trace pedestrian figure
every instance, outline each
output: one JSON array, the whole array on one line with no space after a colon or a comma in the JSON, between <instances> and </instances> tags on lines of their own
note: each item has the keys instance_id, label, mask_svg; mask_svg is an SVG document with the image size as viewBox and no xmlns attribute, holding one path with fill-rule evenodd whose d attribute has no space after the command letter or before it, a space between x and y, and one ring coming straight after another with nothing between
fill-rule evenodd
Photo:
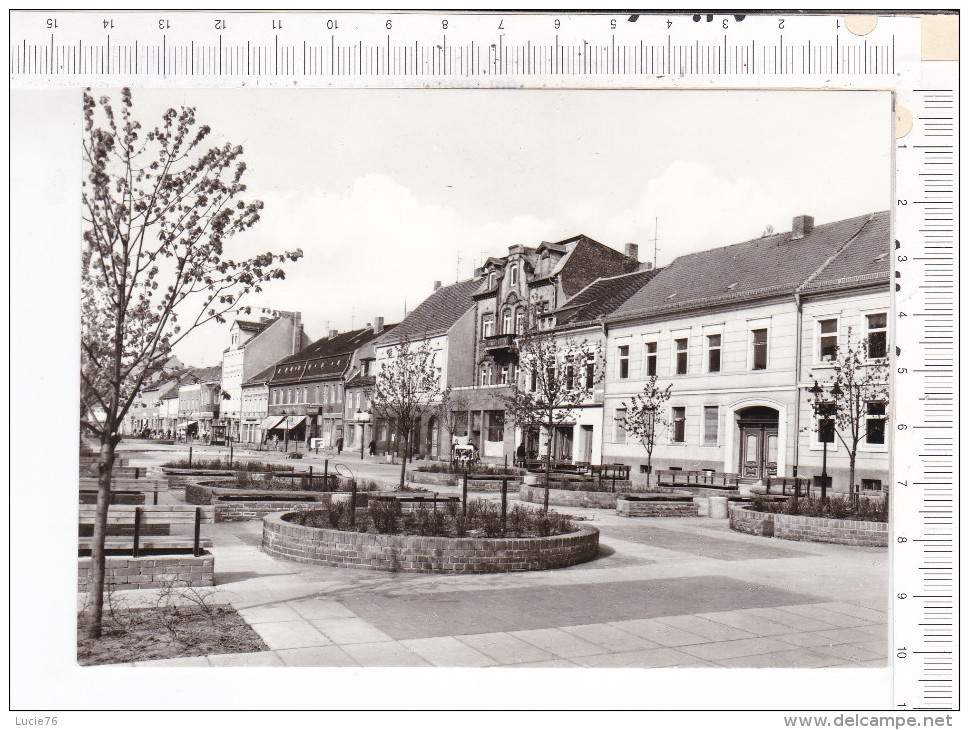
<instances>
[{"instance_id":1,"label":"pedestrian figure","mask_svg":"<svg viewBox=\"0 0 969 730\"><path fill-rule=\"evenodd\" d=\"M523 467L525 465L526 457L526 448L524 442L521 442L517 448L516 453L516 457L519 466Z\"/></svg>"},{"instance_id":2,"label":"pedestrian figure","mask_svg":"<svg viewBox=\"0 0 969 730\"><path fill-rule=\"evenodd\" d=\"M375 440L372 439L369 444L369 452L371 456L374 456L376 452L376 445Z\"/></svg>"},{"instance_id":3,"label":"pedestrian figure","mask_svg":"<svg viewBox=\"0 0 969 730\"><path fill-rule=\"evenodd\" d=\"M336 442L338 454L341 454L342 452L344 442L342 437L339 437Z\"/></svg>"}]
</instances>

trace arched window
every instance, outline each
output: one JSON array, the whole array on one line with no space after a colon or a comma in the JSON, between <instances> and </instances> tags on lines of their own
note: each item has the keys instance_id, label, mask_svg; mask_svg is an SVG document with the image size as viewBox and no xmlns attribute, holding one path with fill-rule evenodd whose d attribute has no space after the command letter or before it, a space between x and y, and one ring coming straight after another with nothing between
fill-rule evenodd
<instances>
[{"instance_id":1,"label":"arched window","mask_svg":"<svg viewBox=\"0 0 969 730\"><path fill-rule=\"evenodd\" d=\"M510 285L515 286L518 280L518 269L517 265L513 264L510 270Z\"/></svg>"},{"instance_id":2,"label":"arched window","mask_svg":"<svg viewBox=\"0 0 969 730\"><path fill-rule=\"evenodd\" d=\"M512 313L510 309L506 309L503 313L502 318L502 334L513 334L512 325Z\"/></svg>"}]
</instances>

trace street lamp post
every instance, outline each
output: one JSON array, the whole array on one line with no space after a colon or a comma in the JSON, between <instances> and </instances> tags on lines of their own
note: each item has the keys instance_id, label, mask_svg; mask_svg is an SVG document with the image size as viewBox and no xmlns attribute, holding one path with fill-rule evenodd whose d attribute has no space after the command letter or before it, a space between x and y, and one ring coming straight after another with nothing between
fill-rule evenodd
<instances>
[{"instance_id":1,"label":"street lamp post","mask_svg":"<svg viewBox=\"0 0 969 730\"><path fill-rule=\"evenodd\" d=\"M366 424L370 419L370 415L367 411L358 410L356 413L357 419L360 425L361 455L361 460L364 460L365 442L365 430Z\"/></svg>"},{"instance_id":2,"label":"street lamp post","mask_svg":"<svg viewBox=\"0 0 969 730\"><path fill-rule=\"evenodd\" d=\"M815 381L813 386L809 391L814 398L813 405L816 416L819 420L818 432L823 446L821 485L821 503L826 502L828 479L827 471L828 429L822 430L822 425L829 423L837 408L837 398L842 395L842 391L837 382L832 386L831 392L832 400L822 400L824 389Z\"/></svg>"}]
</instances>

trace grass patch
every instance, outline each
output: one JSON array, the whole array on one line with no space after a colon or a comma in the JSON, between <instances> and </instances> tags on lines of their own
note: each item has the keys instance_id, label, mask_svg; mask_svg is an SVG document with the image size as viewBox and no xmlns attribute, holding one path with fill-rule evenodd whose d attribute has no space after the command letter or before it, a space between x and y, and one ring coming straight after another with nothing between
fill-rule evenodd
<instances>
[{"instance_id":1,"label":"grass patch","mask_svg":"<svg viewBox=\"0 0 969 730\"><path fill-rule=\"evenodd\" d=\"M172 585L160 589L158 598L153 606L142 608L129 608L120 592L106 593L101 638L89 639L82 635L81 622L83 610L78 617L77 661L82 665L116 664L147 660L203 656L213 654L247 653L269 650L259 636L230 605L212 605L211 598L214 593L211 589L179 588Z\"/></svg>"},{"instance_id":2,"label":"grass patch","mask_svg":"<svg viewBox=\"0 0 969 730\"><path fill-rule=\"evenodd\" d=\"M240 461L235 459L230 463L228 459L214 458L216 459L192 459L190 463L188 459L179 459L165 463L162 467L182 469L217 470L231 470L243 472L288 472L293 470L294 466L257 461Z\"/></svg>"},{"instance_id":3,"label":"grass patch","mask_svg":"<svg viewBox=\"0 0 969 730\"><path fill-rule=\"evenodd\" d=\"M525 474L524 470L512 467L478 463L472 464L468 472L469 477L500 476L516 477ZM463 471L448 462L433 462L418 466L413 470L416 472L463 475Z\"/></svg>"}]
</instances>

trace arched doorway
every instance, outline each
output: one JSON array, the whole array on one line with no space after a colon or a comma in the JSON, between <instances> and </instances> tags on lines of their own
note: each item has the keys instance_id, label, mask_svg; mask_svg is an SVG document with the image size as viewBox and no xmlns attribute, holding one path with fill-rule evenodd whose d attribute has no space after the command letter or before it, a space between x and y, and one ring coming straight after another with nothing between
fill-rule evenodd
<instances>
[{"instance_id":1,"label":"arched doorway","mask_svg":"<svg viewBox=\"0 0 969 730\"><path fill-rule=\"evenodd\" d=\"M738 470L741 476L747 478L762 479L778 475L779 445L779 413L776 409L765 406L752 406L736 411L739 441Z\"/></svg>"}]
</instances>

